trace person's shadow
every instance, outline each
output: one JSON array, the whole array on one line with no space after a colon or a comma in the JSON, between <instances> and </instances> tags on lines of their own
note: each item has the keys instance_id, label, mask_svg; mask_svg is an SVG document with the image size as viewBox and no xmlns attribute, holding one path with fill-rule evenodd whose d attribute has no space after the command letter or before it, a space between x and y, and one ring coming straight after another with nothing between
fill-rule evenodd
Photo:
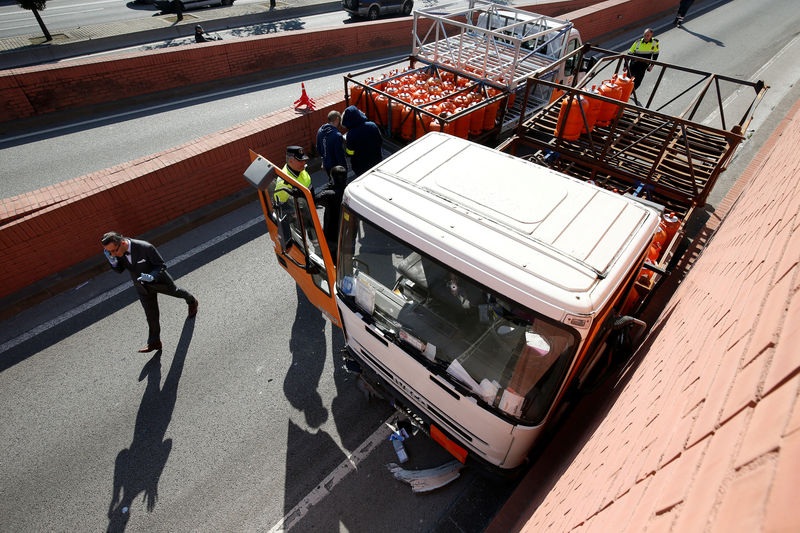
<instances>
[{"instance_id":1,"label":"person's shadow","mask_svg":"<svg viewBox=\"0 0 800 533\"><path fill-rule=\"evenodd\" d=\"M116 458L115 464L112 495L108 512L109 524L107 530L110 533L124 532L131 513L131 504L140 493L144 493L145 502L148 512L154 510L158 497L158 483L172 448L172 439L164 439L176 402L178 385L194 329L194 320L186 320L179 342L163 387L161 385L161 353L160 349L144 366L139 377L140 381L147 377L147 385L138 412L135 425L133 440L129 448L121 450Z\"/></svg>"},{"instance_id":2,"label":"person's shadow","mask_svg":"<svg viewBox=\"0 0 800 533\"><path fill-rule=\"evenodd\" d=\"M297 299L296 315L292 328L290 342L290 351L292 355L292 362L286 374L284 382L284 394L292 406L304 413L307 425L314 428L318 427L328 419L328 413L317 390L325 364L327 350L325 334L326 321L320 312L306 297L300 288L296 285Z\"/></svg>"}]
</instances>

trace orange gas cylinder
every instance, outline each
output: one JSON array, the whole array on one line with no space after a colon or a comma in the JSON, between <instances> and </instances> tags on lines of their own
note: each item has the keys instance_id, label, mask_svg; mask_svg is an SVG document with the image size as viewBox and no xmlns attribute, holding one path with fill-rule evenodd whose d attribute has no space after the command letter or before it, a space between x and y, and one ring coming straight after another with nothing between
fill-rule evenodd
<instances>
[{"instance_id":1,"label":"orange gas cylinder","mask_svg":"<svg viewBox=\"0 0 800 533\"><path fill-rule=\"evenodd\" d=\"M401 117L400 122L401 120L400 133L401 137L406 140L413 140L414 124L415 122L412 108L408 106L402 106Z\"/></svg>"},{"instance_id":2,"label":"orange gas cylinder","mask_svg":"<svg viewBox=\"0 0 800 533\"><path fill-rule=\"evenodd\" d=\"M484 112L483 129L488 130L495 127L497 112L498 112L501 101L496 101L487 106ZM487 89L487 93L490 98L495 96L501 92L493 88Z\"/></svg>"},{"instance_id":3,"label":"orange gas cylinder","mask_svg":"<svg viewBox=\"0 0 800 533\"><path fill-rule=\"evenodd\" d=\"M473 135L479 135L483 130L484 115L485 113L486 107L473 108L479 106L484 98L480 94L474 94L472 101L473 111L469 114L470 120L469 133Z\"/></svg>"},{"instance_id":4,"label":"orange gas cylinder","mask_svg":"<svg viewBox=\"0 0 800 533\"><path fill-rule=\"evenodd\" d=\"M378 124L385 127L388 123L388 99L386 96L378 94L375 98L375 107L376 113L378 120Z\"/></svg>"},{"instance_id":5,"label":"orange gas cylinder","mask_svg":"<svg viewBox=\"0 0 800 533\"><path fill-rule=\"evenodd\" d=\"M412 94L410 92L406 91L401 91L398 95L398 99L405 102L409 102L410 103L413 98Z\"/></svg>"},{"instance_id":6,"label":"orange gas cylinder","mask_svg":"<svg viewBox=\"0 0 800 533\"><path fill-rule=\"evenodd\" d=\"M468 139L469 131L470 119L469 115L465 115L455 120L455 122L453 134L464 139ZM460 107L456 107L453 112L453 114L457 114L463 111L464 108Z\"/></svg>"},{"instance_id":7,"label":"orange gas cylinder","mask_svg":"<svg viewBox=\"0 0 800 533\"><path fill-rule=\"evenodd\" d=\"M678 230L680 226L680 221L676 215L672 212L663 215L659 226L665 231L666 235L665 239L665 243L670 243Z\"/></svg>"},{"instance_id":8,"label":"orange gas cylinder","mask_svg":"<svg viewBox=\"0 0 800 533\"><path fill-rule=\"evenodd\" d=\"M624 72L620 75L615 75L611 79L621 87L621 95L619 99L624 102L628 102L634 88L634 80L628 76Z\"/></svg>"},{"instance_id":9,"label":"orange gas cylinder","mask_svg":"<svg viewBox=\"0 0 800 533\"><path fill-rule=\"evenodd\" d=\"M396 135L400 133L401 123L407 106L404 105L396 101L392 101L390 104L391 126L391 130L392 134Z\"/></svg>"},{"instance_id":10,"label":"orange gas cylinder","mask_svg":"<svg viewBox=\"0 0 800 533\"><path fill-rule=\"evenodd\" d=\"M587 125L582 125L582 129L581 133L590 133L594 127L601 108L604 103L598 99L587 97L587 106L588 110L586 113ZM592 86L590 93L595 94L599 94L595 86Z\"/></svg>"},{"instance_id":11,"label":"orange gas cylinder","mask_svg":"<svg viewBox=\"0 0 800 533\"><path fill-rule=\"evenodd\" d=\"M553 102L561 96L564 92L563 90L554 88L552 91L550 100L548 101L551 103Z\"/></svg>"},{"instance_id":12,"label":"orange gas cylinder","mask_svg":"<svg viewBox=\"0 0 800 533\"><path fill-rule=\"evenodd\" d=\"M510 109L514 104L516 98L516 94L513 92L511 92L508 98L507 109Z\"/></svg>"},{"instance_id":13,"label":"orange gas cylinder","mask_svg":"<svg viewBox=\"0 0 800 533\"><path fill-rule=\"evenodd\" d=\"M639 294L635 286L631 288L628 296L619 311L620 315L624 315L634 308L634 307L640 298Z\"/></svg>"},{"instance_id":14,"label":"orange gas cylinder","mask_svg":"<svg viewBox=\"0 0 800 533\"><path fill-rule=\"evenodd\" d=\"M439 116L445 121L442 131L447 134L455 135L454 130L454 122L448 120L452 113L449 111L442 111Z\"/></svg>"},{"instance_id":15,"label":"orange gas cylinder","mask_svg":"<svg viewBox=\"0 0 800 533\"><path fill-rule=\"evenodd\" d=\"M353 84L350 88L350 97L349 104L352 105L361 106L362 104L360 100L362 96L363 91L363 87L359 85Z\"/></svg>"},{"instance_id":16,"label":"orange gas cylinder","mask_svg":"<svg viewBox=\"0 0 800 533\"><path fill-rule=\"evenodd\" d=\"M602 105L598 114L596 124L603 126L607 126L616 116L620 108L618 105L608 102L602 102ZM619 100L621 95L622 90L621 86L610 80L606 80L600 85L599 94L605 97Z\"/></svg>"},{"instance_id":17,"label":"orange gas cylinder","mask_svg":"<svg viewBox=\"0 0 800 533\"><path fill-rule=\"evenodd\" d=\"M581 111L581 107L587 111L587 99L580 95L576 96L568 96L562 100L558 121L555 130L556 135L562 137L566 140L575 140L579 138L582 131L584 129L583 118Z\"/></svg>"},{"instance_id":18,"label":"orange gas cylinder","mask_svg":"<svg viewBox=\"0 0 800 533\"><path fill-rule=\"evenodd\" d=\"M469 84L470 83L470 79L462 76L463 77L459 77L456 81L456 85L458 88L462 88Z\"/></svg>"}]
</instances>

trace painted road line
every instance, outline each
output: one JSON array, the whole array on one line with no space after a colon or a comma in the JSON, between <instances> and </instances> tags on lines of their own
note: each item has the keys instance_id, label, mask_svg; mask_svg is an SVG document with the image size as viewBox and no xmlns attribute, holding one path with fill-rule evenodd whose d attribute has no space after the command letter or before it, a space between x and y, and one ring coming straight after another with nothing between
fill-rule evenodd
<instances>
[{"instance_id":1,"label":"painted road line","mask_svg":"<svg viewBox=\"0 0 800 533\"><path fill-rule=\"evenodd\" d=\"M9 350L35 337L81 313L114 297L131 287L126 281L119 285L55 318L36 327L0 345L0 355ZM170 263L174 265L184 261L231 237L264 221L263 217L258 217L250 220L172 259Z\"/></svg>"},{"instance_id":2,"label":"painted road line","mask_svg":"<svg viewBox=\"0 0 800 533\"><path fill-rule=\"evenodd\" d=\"M349 474L357 469L359 464L375 449L378 444L388 439L392 431L387 424L391 418L382 424L350 455L306 496L278 522L267 531L271 533L276 533L288 531L300 522L305 515L316 505L323 501L325 497L329 495L336 486L340 482ZM263 524L256 527L256 531L265 531Z\"/></svg>"}]
</instances>

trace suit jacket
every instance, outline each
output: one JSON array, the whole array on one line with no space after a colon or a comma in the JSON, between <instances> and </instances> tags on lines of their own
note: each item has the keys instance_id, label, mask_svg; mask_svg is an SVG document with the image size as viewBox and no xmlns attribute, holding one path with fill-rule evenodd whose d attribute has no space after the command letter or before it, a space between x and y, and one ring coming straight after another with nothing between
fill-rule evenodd
<instances>
[{"instance_id":1,"label":"suit jacket","mask_svg":"<svg viewBox=\"0 0 800 533\"><path fill-rule=\"evenodd\" d=\"M118 258L117 267L111 267L118 272L128 270L137 292L144 293L148 292L144 285L136 279L142 274L151 274L154 278L154 282L147 284L150 287L156 284L172 285L174 282L166 270L166 264L156 248L151 244L145 241L134 239L129 239L130 262L127 255Z\"/></svg>"}]
</instances>

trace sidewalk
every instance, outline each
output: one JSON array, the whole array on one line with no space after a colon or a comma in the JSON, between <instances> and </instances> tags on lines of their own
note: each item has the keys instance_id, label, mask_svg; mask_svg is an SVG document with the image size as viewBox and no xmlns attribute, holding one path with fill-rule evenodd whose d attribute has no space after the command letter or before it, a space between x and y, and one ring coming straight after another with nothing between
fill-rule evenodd
<instances>
[{"instance_id":1,"label":"sidewalk","mask_svg":"<svg viewBox=\"0 0 800 533\"><path fill-rule=\"evenodd\" d=\"M121 48L190 36L194 35L194 26L201 23L206 31L217 31L290 18L333 12L341 9L340 0L278 0L274 10L270 10L266 4L245 4L219 8L199 9L184 12L183 21L178 22L175 14L158 15L159 10L145 11L141 18L86 26L65 30L51 30L53 41L43 42L44 37L41 32L25 35L0 38L0 70L30 65Z\"/></svg>"}]
</instances>

